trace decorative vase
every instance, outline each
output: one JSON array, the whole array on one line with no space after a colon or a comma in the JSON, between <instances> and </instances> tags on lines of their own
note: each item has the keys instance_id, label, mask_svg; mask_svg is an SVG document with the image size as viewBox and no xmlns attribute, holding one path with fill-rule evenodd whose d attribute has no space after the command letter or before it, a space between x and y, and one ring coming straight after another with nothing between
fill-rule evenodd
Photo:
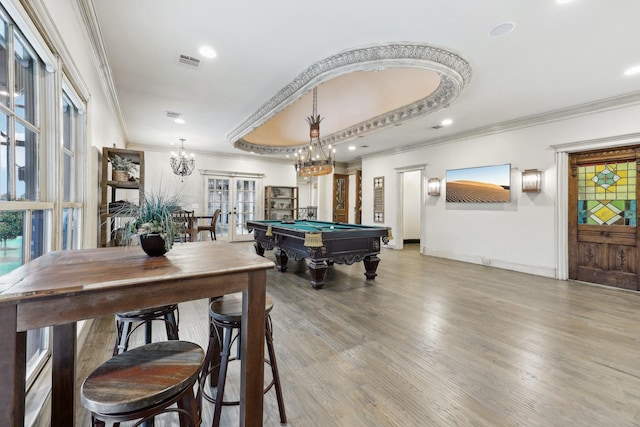
<instances>
[{"instance_id":1,"label":"decorative vase","mask_svg":"<svg viewBox=\"0 0 640 427\"><path fill-rule=\"evenodd\" d=\"M157 234L145 234L139 236L140 244L145 253L151 257L155 257L164 255L167 251L165 245L165 240L161 235Z\"/></svg>"},{"instance_id":2,"label":"decorative vase","mask_svg":"<svg viewBox=\"0 0 640 427\"><path fill-rule=\"evenodd\" d=\"M113 181L128 181L129 177L127 171L118 170L114 170L113 169L112 174Z\"/></svg>"}]
</instances>

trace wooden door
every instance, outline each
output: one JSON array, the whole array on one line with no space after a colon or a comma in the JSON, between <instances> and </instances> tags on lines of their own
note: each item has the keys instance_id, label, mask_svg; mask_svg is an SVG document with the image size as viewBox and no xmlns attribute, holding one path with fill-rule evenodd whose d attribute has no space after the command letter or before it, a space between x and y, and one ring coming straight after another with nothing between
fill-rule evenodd
<instances>
[{"instance_id":1,"label":"wooden door","mask_svg":"<svg viewBox=\"0 0 640 427\"><path fill-rule=\"evenodd\" d=\"M334 174L333 197L333 218L334 222L339 222L348 223L348 203L349 177L348 175Z\"/></svg>"},{"instance_id":2,"label":"wooden door","mask_svg":"<svg viewBox=\"0 0 640 427\"><path fill-rule=\"evenodd\" d=\"M638 274L639 270L637 213L638 179L638 164L640 156L640 150L637 146L575 154L570 155L569 199L569 278L616 287L638 290Z\"/></svg>"}]
</instances>

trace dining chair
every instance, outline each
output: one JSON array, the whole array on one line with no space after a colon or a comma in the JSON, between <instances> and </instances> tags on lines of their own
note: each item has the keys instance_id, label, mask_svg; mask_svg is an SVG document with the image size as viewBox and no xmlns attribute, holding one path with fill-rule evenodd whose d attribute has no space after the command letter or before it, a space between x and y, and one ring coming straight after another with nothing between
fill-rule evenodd
<instances>
[{"instance_id":1,"label":"dining chair","mask_svg":"<svg viewBox=\"0 0 640 427\"><path fill-rule=\"evenodd\" d=\"M220 209L216 209L211 219L211 221L209 225L198 226L197 228L197 232L198 236L201 231L208 231L210 232L211 240L217 240L216 235L216 227L219 216L221 212L221 210Z\"/></svg>"},{"instance_id":2,"label":"dining chair","mask_svg":"<svg viewBox=\"0 0 640 427\"><path fill-rule=\"evenodd\" d=\"M180 241L195 241L196 231L195 212L186 210L178 210L173 213L173 220L180 228L178 235L179 235Z\"/></svg>"}]
</instances>

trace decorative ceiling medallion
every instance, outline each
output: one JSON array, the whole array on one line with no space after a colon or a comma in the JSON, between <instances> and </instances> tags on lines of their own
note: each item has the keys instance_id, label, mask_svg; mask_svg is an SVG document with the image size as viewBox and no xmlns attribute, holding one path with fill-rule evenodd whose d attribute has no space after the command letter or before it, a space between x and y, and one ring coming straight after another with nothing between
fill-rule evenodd
<instances>
[{"instance_id":1,"label":"decorative ceiling medallion","mask_svg":"<svg viewBox=\"0 0 640 427\"><path fill-rule=\"evenodd\" d=\"M340 131L323 137L320 141L322 145L330 144L335 145L341 142L395 125L411 119L429 114L446 107L458 97L461 91L469 82L472 76L471 66L464 58L452 52L420 43L404 42L366 46L341 52L312 65L299 75L227 136L236 148L261 154L293 154L307 143L296 146L267 146L251 143L243 139L249 133L286 108L316 86L337 76L353 72L398 67L411 67L428 69L438 73L441 79L440 85L433 93L420 100L356 124Z\"/></svg>"}]
</instances>

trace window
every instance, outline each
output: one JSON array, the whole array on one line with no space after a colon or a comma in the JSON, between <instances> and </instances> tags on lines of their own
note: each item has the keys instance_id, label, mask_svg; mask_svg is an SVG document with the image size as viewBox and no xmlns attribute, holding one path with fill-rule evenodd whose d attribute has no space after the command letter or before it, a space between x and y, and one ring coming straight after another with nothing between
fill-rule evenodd
<instances>
[{"instance_id":1,"label":"window","mask_svg":"<svg viewBox=\"0 0 640 427\"><path fill-rule=\"evenodd\" d=\"M636 227L637 210L636 205L636 161L622 161L583 165L578 167L578 224L605 225L619 225Z\"/></svg>"},{"instance_id":2,"label":"window","mask_svg":"<svg viewBox=\"0 0 640 427\"><path fill-rule=\"evenodd\" d=\"M72 90L64 84L62 100L63 135L62 185L62 250L80 249L81 216L82 210L81 195L82 191L78 171L84 138L84 124L78 102L72 100Z\"/></svg>"},{"instance_id":3,"label":"window","mask_svg":"<svg viewBox=\"0 0 640 427\"><path fill-rule=\"evenodd\" d=\"M39 202L39 138L40 134L37 104L38 98L40 66L34 54L19 33L6 16L1 16L0 33L0 142L2 149L0 153L0 201L0 239L2 243L2 252L0 256L0 270L5 273L41 255L50 249L51 222L50 221L53 205L41 206L29 202ZM27 332L27 382L30 383L33 375L48 357L49 341L48 329Z\"/></svg>"},{"instance_id":4,"label":"window","mask_svg":"<svg viewBox=\"0 0 640 427\"><path fill-rule=\"evenodd\" d=\"M4 274L54 249L77 249L81 245L82 185L77 178L81 176L82 159L85 136L82 103L59 73L53 76L46 71L43 62L27 39L0 6L0 274ZM27 387L31 382L49 356L49 328L27 331ZM61 87L62 91L55 91L54 87ZM60 164L55 164L55 159L60 159Z\"/></svg>"}]
</instances>

